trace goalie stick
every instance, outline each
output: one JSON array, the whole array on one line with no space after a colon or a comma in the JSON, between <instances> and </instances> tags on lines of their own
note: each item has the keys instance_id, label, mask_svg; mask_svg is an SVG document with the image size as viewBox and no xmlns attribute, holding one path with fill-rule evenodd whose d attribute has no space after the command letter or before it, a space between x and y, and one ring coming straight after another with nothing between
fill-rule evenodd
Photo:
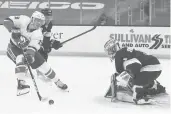
<instances>
[{"instance_id":1,"label":"goalie stick","mask_svg":"<svg viewBox=\"0 0 171 114\"><path fill-rule=\"evenodd\" d=\"M30 74L35 88L37 95L40 101L45 101L49 98L45 98L41 96L39 91L38 88L38 87L35 80L34 76L32 72L29 64L23 50L22 50L22 54L23 54L25 61L26 59L26 64L28 68ZM21 47L19 43L20 49L23 49Z\"/></svg>"},{"instance_id":2,"label":"goalie stick","mask_svg":"<svg viewBox=\"0 0 171 114\"><path fill-rule=\"evenodd\" d=\"M69 39L62 42L61 41L61 45L62 45L68 42L69 41L70 41L76 38L85 34L94 30L97 26L93 26L92 28L84 32L73 37Z\"/></svg>"},{"instance_id":3,"label":"goalie stick","mask_svg":"<svg viewBox=\"0 0 171 114\"><path fill-rule=\"evenodd\" d=\"M117 100L117 91L116 78L116 74L112 74L111 79L110 85L104 97L109 98L111 98L111 102L113 102Z\"/></svg>"},{"instance_id":4,"label":"goalie stick","mask_svg":"<svg viewBox=\"0 0 171 114\"><path fill-rule=\"evenodd\" d=\"M111 98L111 102L115 102L117 98L117 83L116 85L117 81L116 78L116 74L113 74L111 77L111 91L112 95Z\"/></svg>"}]
</instances>

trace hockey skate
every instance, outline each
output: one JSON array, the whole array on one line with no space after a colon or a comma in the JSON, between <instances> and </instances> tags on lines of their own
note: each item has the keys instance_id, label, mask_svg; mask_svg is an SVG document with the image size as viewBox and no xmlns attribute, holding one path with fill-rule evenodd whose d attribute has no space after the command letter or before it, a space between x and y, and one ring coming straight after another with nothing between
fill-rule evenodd
<instances>
[{"instance_id":1,"label":"hockey skate","mask_svg":"<svg viewBox=\"0 0 171 114\"><path fill-rule=\"evenodd\" d=\"M152 87L148 88L147 91L147 95L157 95L161 93L166 93L165 87L162 86L158 81L154 80L154 85L153 83Z\"/></svg>"},{"instance_id":2,"label":"hockey skate","mask_svg":"<svg viewBox=\"0 0 171 114\"><path fill-rule=\"evenodd\" d=\"M54 83L58 86L57 87L63 90L65 90L69 87L68 86L59 80L56 82Z\"/></svg>"},{"instance_id":3,"label":"hockey skate","mask_svg":"<svg viewBox=\"0 0 171 114\"><path fill-rule=\"evenodd\" d=\"M24 80L19 80L17 79L18 84L17 89L17 96L19 96L29 93L30 90L30 86L28 84L27 86Z\"/></svg>"}]
</instances>

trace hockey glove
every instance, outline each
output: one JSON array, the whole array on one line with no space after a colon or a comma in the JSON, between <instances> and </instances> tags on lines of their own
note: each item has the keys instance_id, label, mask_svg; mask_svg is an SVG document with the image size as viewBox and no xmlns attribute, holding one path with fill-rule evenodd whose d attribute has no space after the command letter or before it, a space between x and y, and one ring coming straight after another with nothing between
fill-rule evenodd
<instances>
[{"instance_id":1,"label":"hockey glove","mask_svg":"<svg viewBox=\"0 0 171 114\"><path fill-rule=\"evenodd\" d=\"M61 45L60 41L55 40L51 40L51 47L55 49L56 50L57 50L62 47L62 43Z\"/></svg>"},{"instance_id":2,"label":"hockey glove","mask_svg":"<svg viewBox=\"0 0 171 114\"><path fill-rule=\"evenodd\" d=\"M25 60L30 64L32 64L35 60L35 54L36 50L34 48L30 47L25 51L25 58L26 56Z\"/></svg>"}]
</instances>

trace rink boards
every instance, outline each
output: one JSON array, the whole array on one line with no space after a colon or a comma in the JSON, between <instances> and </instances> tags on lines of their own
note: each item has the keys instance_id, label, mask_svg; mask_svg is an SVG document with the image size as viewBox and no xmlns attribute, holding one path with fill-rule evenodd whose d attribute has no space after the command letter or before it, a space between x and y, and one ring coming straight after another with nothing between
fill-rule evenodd
<instances>
[{"instance_id":1,"label":"rink boards","mask_svg":"<svg viewBox=\"0 0 171 114\"><path fill-rule=\"evenodd\" d=\"M114 27L110 26L99 26L93 30L75 39L70 41L63 45L64 46L57 51L53 50L50 54L52 55L56 55L77 56L94 56L103 57L107 55L104 52L104 46L105 42L111 38L115 39L116 41L120 43L120 47L126 47L133 48L144 51L144 52L148 54L152 54L162 58L170 58L171 38L170 32L170 28L168 27L130 27L118 26ZM51 39L52 38L56 39L62 42L66 40L82 33L86 31L91 29L93 26L54 26L52 29ZM6 50L7 45L9 41L10 36L7 30L2 26L0 26L0 32L1 36L0 49L1 54L4 54Z\"/></svg>"}]
</instances>

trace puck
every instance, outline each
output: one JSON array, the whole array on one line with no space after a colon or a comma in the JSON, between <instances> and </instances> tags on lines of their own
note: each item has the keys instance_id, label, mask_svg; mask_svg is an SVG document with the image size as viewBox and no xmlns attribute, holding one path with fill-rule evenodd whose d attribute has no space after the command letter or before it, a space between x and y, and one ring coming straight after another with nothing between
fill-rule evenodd
<instances>
[{"instance_id":1,"label":"puck","mask_svg":"<svg viewBox=\"0 0 171 114\"><path fill-rule=\"evenodd\" d=\"M53 105L54 104L54 100L49 100L49 105Z\"/></svg>"}]
</instances>

